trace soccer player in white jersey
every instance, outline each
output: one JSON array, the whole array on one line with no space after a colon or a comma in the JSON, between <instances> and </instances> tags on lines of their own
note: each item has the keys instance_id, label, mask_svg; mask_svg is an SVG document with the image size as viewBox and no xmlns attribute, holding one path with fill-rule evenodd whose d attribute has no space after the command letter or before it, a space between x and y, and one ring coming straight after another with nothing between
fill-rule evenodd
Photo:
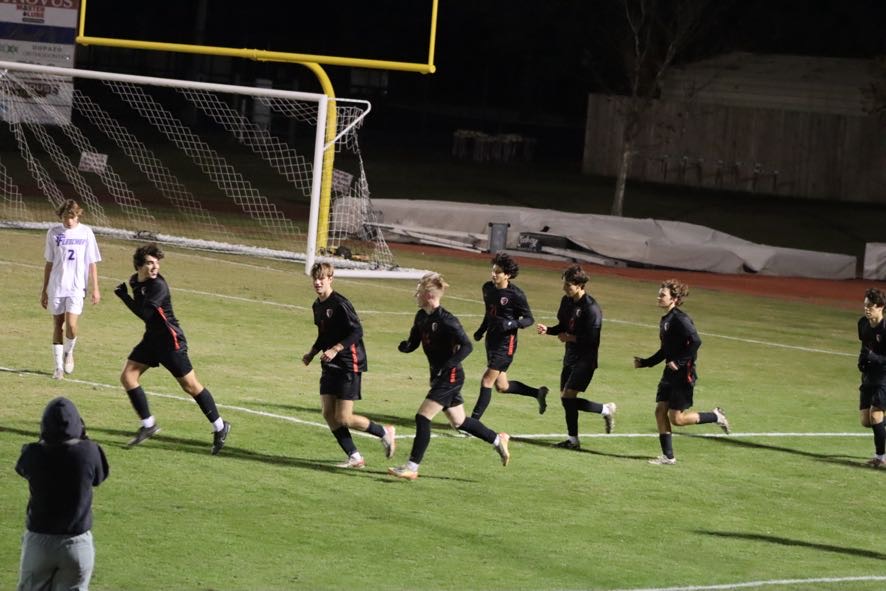
<instances>
[{"instance_id":1,"label":"soccer player in white jersey","mask_svg":"<svg viewBox=\"0 0 886 591\"><path fill-rule=\"evenodd\" d=\"M51 227L47 233L44 256L46 261L41 296L41 305L53 315L52 347L55 366L53 378L60 379L74 371L74 348L78 337L79 321L87 291L87 285L91 286L91 304L98 304L101 298L98 282L96 263L102 260L93 231L79 220L84 211L74 199L68 199L56 210L62 224Z\"/></svg>"}]
</instances>

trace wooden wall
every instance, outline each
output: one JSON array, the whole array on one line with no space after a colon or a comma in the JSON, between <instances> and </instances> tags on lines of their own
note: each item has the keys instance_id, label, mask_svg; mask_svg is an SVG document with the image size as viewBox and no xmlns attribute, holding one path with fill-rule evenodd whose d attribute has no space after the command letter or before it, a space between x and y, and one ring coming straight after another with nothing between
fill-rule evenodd
<instances>
[{"instance_id":1,"label":"wooden wall","mask_svg":"<svg viewBox=\"0 0 886 591\"><path fill-rule=\"evenodd\" d=\"M886 119L876 117L704 104L674 101L657 101L644 120L629 174L631 179L682 185L846 201L886 203ZM626 97L590 94L588 105L583 168L584 173L616 176L621 153L624 104Z\"/></svg>"}]
</instances>

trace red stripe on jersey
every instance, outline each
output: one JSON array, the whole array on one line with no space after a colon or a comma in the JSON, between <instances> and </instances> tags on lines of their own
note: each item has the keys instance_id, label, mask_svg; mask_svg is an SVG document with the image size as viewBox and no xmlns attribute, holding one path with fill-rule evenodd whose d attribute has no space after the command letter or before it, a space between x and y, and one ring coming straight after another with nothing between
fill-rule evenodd
<instances>
[{"instance_id":1,"label":"red stripe on jersey","mask_svg":"<svg viewBox=\"0 0 886 591\"><path fill-rule=\"evenodd\" d=\"M457 374L457 370L454 366L450 371L450 376L449 381L450 383L454 383L456 382Z\"/></svg>"},{"instance_id":2,"label":"red stripe on jersey","mask_svg":"<svg viewBox=\"0 0 886 591\"><path fill-rule=\"evenodd\" d=\"M687 362L687 383L691 384L692 382L692 362L691 360Z\"/></svg>"},{"instance_id":3,"label":"red stripe on jersey","mask_svg":"<svg viewBox=\"0 0 886 591\"><path fill-rule=\"evenodd\" d=\"M513 334L509 336L508 351L508 355L511 356L514 354L514 350L515 334L514 336Z\"/></svg>"},{"instance_id":4,"label":"red stripe on jersey","mask_svg":"<svg viewBox=\"0 0 886 591\"><path fill-rule=\"evenodd\" d=\"M177 338L177 335L175 331L170 325L161 307L157 307L156 309L161 317L164 321L173 339L174 350L180 350L180 344Z\"/></svg>"},{"instance_id":5,"label":"red stripe on jersey","mask_svg":"<svg viewBox=\"0 0 886 591\"><path fill-rule=\"evenodd\" d=\"M359 368L357 352L356 344L352 343L350 347L352 365L352 369L353 373L359 373Z\"/></svg>"}]
</instances>

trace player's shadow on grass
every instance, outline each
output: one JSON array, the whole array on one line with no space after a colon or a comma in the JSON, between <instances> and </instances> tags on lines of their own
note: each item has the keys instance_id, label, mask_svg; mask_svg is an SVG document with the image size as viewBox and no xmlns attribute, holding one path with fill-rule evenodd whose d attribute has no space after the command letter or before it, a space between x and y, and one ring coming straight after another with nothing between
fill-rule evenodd
<instances>
[{"instance_id":1,"label":"player's shadow on grass","mask_svg":"<svg viewBox=\"0 0 886 591\"><path fill-rule=\"evenodd\" d=\"M30 438L40 438L40 430L27 430L10 427L7 427L0 425L0 433L11 433L19 435L26 436Z\"/></svg>"},{"instance_id":2,"label":"player's shadow on grass","mask_svg":"<svg viewBox=\"0 0 886 591\"><path fill-rule=\"evenodd\" d=\"M854 468L863 468L871 471L871 467L864 464L864 463L842 454L824 454L767 444L755 442L729 437L719 437L713 438L695 434L681 434L682 437L686 437L699 438L717 442L721 444L750 449L756 449L774 451L802 456L838 465Z\"/></svg>"},{"instance_id":3,"label":"player's shadow on grass","mask_svg":"<svg viewBox=\"0 0 886 591\"><path fill-rule=\"evenodd\" d=\"M652 455L639 455L612 453L589 448L584 446L577 450L557 447L557 443L548 441L531 438L525 438L517 436L512 436L510 441L527 444L563 452L566 453L581 453L605 457L622 459L643 460L648 460Z\"/></svg>"},{"instance_id":4,"label":"player's shadow on grass","mask_svg":"<svg viewBox=\"0 0 886 591\"><path fill-rule=\"evenodd\" d=\"M695 530L696 533L723 538L740 539L763 542L785 546L810 548L830 552L865 558L870 558L878 560L882 560L886 559L886 554L874 551L856 548L845 547L799 540L768 535L736 532L701 530Z\"/></svg>"},{"instance_id":5,"label":"player's shadow on grass","mask_svg":"<svg viewBox=\"0 0 886 591\"><path fill-rule=\"evenodd\" d=\"M365 416L374 422L384 424L390 424L401 427L405 426L407 427L415 425L414 416L407 417L376 413L355 408L355 414L359 414ZM318 423L323 421L320 407L318 399L316 406L305 406L275 403L263 403L255 405L257 411L263 408L273 408L288 411L310 413L317 416Z\"/></svg>"},{"instance_id":6,"label":"player's shadow on grass","mask_svg":"<svg viewBox=\"0 0 886 591\"><path fill-rule=\"evenodd\" d=\"M379 468L349 469L336 467L341 460L335 461L267 454L227 444L220 453L218 457L260 462L265 464L326 472L351 477L369 477L385 481L397 481L393 476L388 475L385 461L378 462ZM202 456L210 456L211 440L176 437L164 434L162 431L136 447L158 448L169 451L182 452ZM116 446L135 452L136 448L130 448L125 442L121 443L117 437L121 435L127 442L134 432L116 429L96 428L90 430L114 437L110 439L94 439L107 447ZM445 476L421 476L426 479L438 479L463 482L476 482L472 480Z\"/></svg>"}]
</instances>

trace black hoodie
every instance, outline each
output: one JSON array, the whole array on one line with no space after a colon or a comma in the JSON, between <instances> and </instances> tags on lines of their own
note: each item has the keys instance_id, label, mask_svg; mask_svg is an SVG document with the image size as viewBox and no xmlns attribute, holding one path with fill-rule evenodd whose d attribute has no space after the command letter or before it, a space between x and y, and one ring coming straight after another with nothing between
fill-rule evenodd
<instances>
[{"instance_id":1,"label":"black hoodie","mask_svg":"<svg viewBox=\"0 0 886 591\"><path fill-rule=\"evenodd\" d=\"M105 480L109 473L109 467L104 453L100 446L87 438L84 424L73 402L63 397L58 397L49 402L44 411L41 423L41 441L23 446L21 455L16 465L16 472L28 480L30 490L26 526L29 531L43 534L78 535L90 530L92 526L92 488Z\"/></svg>"}]
</instances>

